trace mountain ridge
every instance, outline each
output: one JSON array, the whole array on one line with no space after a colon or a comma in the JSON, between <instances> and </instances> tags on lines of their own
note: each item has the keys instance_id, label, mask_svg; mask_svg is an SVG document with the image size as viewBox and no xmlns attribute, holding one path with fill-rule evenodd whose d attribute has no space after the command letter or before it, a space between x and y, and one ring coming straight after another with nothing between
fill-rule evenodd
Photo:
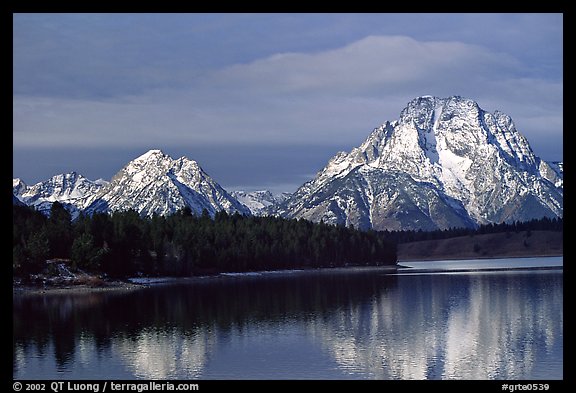
<instances>
[{"instance_id":1,"label":"mountain ridge","mask_svg":"<svg viewBox=\"0 0 576 393\"><path fill-rule=\"evenodd\" d=\"M13 198L26 205L32 206L44 214L48 214L53 203L58 202L62 204L71 214L75 219L91 202L100 189L108 184L107 182L101 179L94 181L88 179L74 171L69 173L56 175L45 181L29 186L19 178L13 179Z\"/></svg>"},{"instance_id":2,"label":"mountain ridge","mask_svg":"<svg viewBox=\"0 0 576 393\"><path fill-rule=\"evenodd\" d=\"M197 162L184 157L174 159L157 149L150 150L132 160L113 176L110 182L89 180L74 172L55 176L47 181L28 186L20 178L13 179L13 203L20 201L47 213L52 202L59 201L76 217L81 211L88 213L133 209L142 215L168 215L188 206L194 214L200 214L205 210L212 216L219 211L249 215L273 215L355 227L363 229L388 230L416 229L429 230L476 226L482 224L529 220L535 218L563 216L563 162L548 163L535 155L526 139L517 129L511 117L499 111L487 113L473 100L457 96L445 98L422 96L409 101L397 120L387 121L373 130L361 144L347 152L337 152L314 177L291 194L274 195L266 190L253 192L235 191L229 193L208 175Z\"/></svg>"}]
</instances>

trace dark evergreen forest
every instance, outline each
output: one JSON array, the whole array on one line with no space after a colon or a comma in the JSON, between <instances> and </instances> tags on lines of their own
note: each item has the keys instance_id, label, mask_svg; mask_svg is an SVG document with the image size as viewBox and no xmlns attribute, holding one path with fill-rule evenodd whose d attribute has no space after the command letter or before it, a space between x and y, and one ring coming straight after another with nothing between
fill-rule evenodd
<instances>
[{"instance_id":1,"label":"dark evergreen forest","mask_svg":"<svg viewBox=\"0 0 576 393\"><path fill-rule=\"evenodd\" d=\"M139 273L152 276L159 275L187 276L225 272L236 272L363 265L379 265L396 264L396 247L383 232L367 231L300 220L290 220L273 217L251 217L220 212L212 219L206 212L200 216L192 215L188 208L170 216L141 217L134 210L109 214L82 215L74 221L61 204L53 203L49 218L29 207L13 205L13 271L15 276L25 277L43 270L47 259L69 259L72 268L95 273L103 273L111 277L124 277Z\"/></svg>"},{"instance_id":2,"label":"dark evergreen forest","mask_svg":"<svg viewBox=\"0 0 576 393\"><path fill-rule=\"evenodd\" d=\"M63 206L57 202L52 205L50 216L47 217L30 207L13 205L13 273L15 277L25 278L46 268L46 261L52 259L67 259L71 268L120 278L136 274L185 276L235 272L368 265L389 265L397 263L396 244L421 240L439 239L476 234L538 230L563 231L562 218L544 218L531 221L484 225L477 228L455 228L433 231L365 231L303 220L233 215L220 211L213 219L206 213L195 217L188 207L170 216L140 217L136 211L115 212L111 214L82 215L74 221Z\"/></svg>"}]
</instances>

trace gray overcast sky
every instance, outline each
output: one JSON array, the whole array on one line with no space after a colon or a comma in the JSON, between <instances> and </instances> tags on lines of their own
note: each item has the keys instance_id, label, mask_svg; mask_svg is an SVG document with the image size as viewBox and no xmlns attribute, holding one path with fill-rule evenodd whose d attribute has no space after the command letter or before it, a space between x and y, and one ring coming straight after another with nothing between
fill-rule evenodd
<instances>
[{"instance_id":1,"label":"gray overcast sky","mask_svg":"<svg viewBox=\"0 0 576 393\"><path fill-rule=\"evenodd\" d=\"M551 161L563 160L563 14L13 14L13 175L31 184L73 169L91 179L112 177L124 164L151 148L158 148L176 158L183 155L195 160L226 189L292 191L312 177L339 150L348 151L361 143L379 124L396 119L409 100L421 95L449 96L458 95L474 99L487 111L501 110L511 116L538 156Z\"/></svg>"}]
</instances>

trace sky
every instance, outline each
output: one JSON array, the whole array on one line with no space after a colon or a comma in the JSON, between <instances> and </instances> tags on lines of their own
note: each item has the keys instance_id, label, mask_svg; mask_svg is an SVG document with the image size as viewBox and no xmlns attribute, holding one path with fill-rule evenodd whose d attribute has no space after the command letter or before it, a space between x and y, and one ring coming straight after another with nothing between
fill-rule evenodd
<instances>
[{"instance_id":1,"label":"sky","mask_svg":"<svg viewBox=\"0 0 576 393\"><path fill-rule=\"evenodd\" d=\"M547 161L563 161L563 14L357 14L336 13L322 14L26 14L13 14L13 175L30 185L61 173L75 171L91 179L109 179L127 163L150 149L160 149L174 158L185 156L198 162L209 175L229 191L269 189L275 192L292 192L315 175L337 151L349 151L362 143L372 130L388 120L395 120L409 101L424 94L442 97L457 95L473 99L486 111L500 110L512 117L518 130L526 136L536 155Z\"/></svg>"}]
</instances>

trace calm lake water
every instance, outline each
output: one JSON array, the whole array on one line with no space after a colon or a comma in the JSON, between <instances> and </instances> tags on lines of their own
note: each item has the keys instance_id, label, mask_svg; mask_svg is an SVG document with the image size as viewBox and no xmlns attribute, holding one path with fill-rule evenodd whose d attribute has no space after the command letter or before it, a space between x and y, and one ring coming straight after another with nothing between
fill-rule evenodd
<instances>
[{"instance_id":1,"label":"calm lake water","mask_svg":"<svg viewBox=\"0 0 576 393\"><path fill-rule=\"evenodd\" d=\"M563 285L562 258L530 258L539 266L549 266L548 270L498 270L463 272L461 268L471 261L434 267L442 272L430 272L418 265L393 275L378 268L268 274L209 278L169 285L158 285L130 292L115 291L77 294L54 294L46 296L15 295L13 302L13 377L20 379L421 379L563 379ZM508 264L518 264L520 259L511 259ZM482 261L469 268L476 269Z\"/></svg>"}]
</instances>

